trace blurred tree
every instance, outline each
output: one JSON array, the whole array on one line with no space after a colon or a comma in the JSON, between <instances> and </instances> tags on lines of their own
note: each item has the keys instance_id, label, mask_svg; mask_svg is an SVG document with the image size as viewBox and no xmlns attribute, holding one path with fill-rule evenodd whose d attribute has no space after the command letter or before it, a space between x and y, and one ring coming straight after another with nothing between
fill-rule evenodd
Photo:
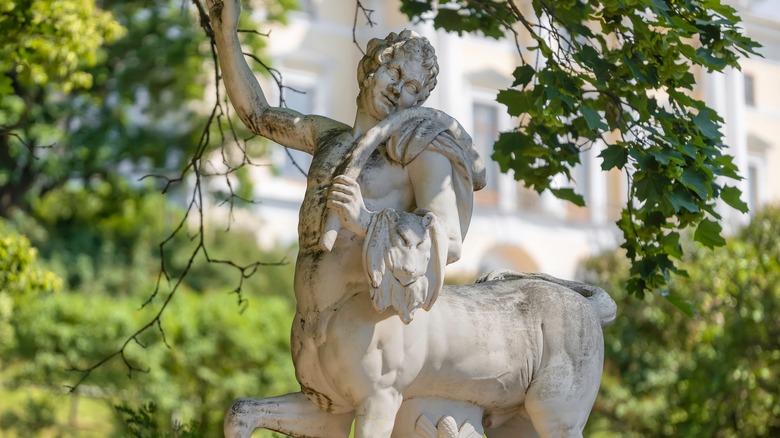
<instances>
[{"instance_id":1,"label":"blurred tree","mask_svg":"<svg viewBox=\"0 0 780 438\"><path fill-rule=\"evenodd\" d=\"M15 362L15 352L20 346L18 334L19 327L16 323L19 314L28 304L47 299L51 294L60 291L63 282L52 272L40 266L37 260L37 252L26 237L12 231L0 220L0 372L4 371ZM37 430L50 426L56 422L53 415L53 404L51 400L31 397L27 399L23 409L30 412L26 415L18 415L13 412L0 412L0 430L6 430L12 427L19 431L19 435L32 436ZM0 373L0 385L4 377Z\"/></svg>"},{"instance_id":2,"label":"blurred tree","mask_svg":"<svg viewBox=\"0 0 780 438\"><path fill-rule=\"evenodd\" d=\"M86 186L100 180L114 182L107 176L119 172L132 179L151 173L169 174L181 169L185 160L197 148L198 138L209 120L208 108L199 107L197 103L204 101L208 83L215 80L212 65L210 47L203 44L202 32L197 25L197 9L180 0L133 0L98 2L105 10L98 9L94 0L13 0L0 6L0 92L0 217L8 217L15 208L27 210L34 199L68 182L81 181ZM283 20L285 11L295 4L295 0L274 0L270 5L275 12L266 16L269 21ZM261 49L264 40L258 34L244 33L244 43L255 52Z\"/></svg>"},{"instance_id":3,"label":"blurred tree","mask_svg":"<svg viewBox=\"0 0 780 438\"><path fill-rule=\"evenodd\" d=\"M48 150L51 145L59 140L65 123L70 115L66 98L74 89L81 90L95 86L95 79L89 70L101 61L106 53L100 48L105 44L116 40L126 32L111 14L96 8L94 0L32 0L28 1L10 0L0 5L0 28L4 29L0 36L0 216L7 216L11 208L20 204L29 190L38 184L37 177L42 173L50 173L52 179L66 179L70 172L57 167L56 153L60 148Z\"/></svg>"},{"instance_id":4,"label":"blurred tree","mask_svg":"<svg viewBox=\"0 0 780 438\"><path fill-rule=\"evenodd\" d=\"M38 245L49 266L65 278L66 292L29 300L19 307L5 288L0 295L0 335L3 339L0 390L31 392L0 417L0 428L14 436L36 435L35 430L54 425L62 433L72 433L74 425L62 425L61 383L72 379L69 368L86 368L154 315L151 307L132 313L153 291L161 265L159 244L180 222L184 212L133 179L146 173L176 174L199 144L200 132L220 134L211 121L222 116L198 106L215 74L209 63L211 54L197 26L197 8L180 1L124 1L103 3L106 11L96 9L95 2L19 1L1 5L0 112L0 216L12 218L13 224ZM197 420L205 436L216 435L224 407L237 396L291 391L295 383L289 357L289 319L292 315L290 266L246 279L250 270L215 269L207 263L205 250L194 254L194 267L205 272L182 283L183 296L171 305L175 313L159 325L169 331L164 339L153 331L142 334L124 357L151 373L133 374L135 385L129 388L124 377L128 372L121 360L106 364L89 384L70 398L73 413L79 410L77 400L86 396L139 405L153 399L158 407L153 420L161 431L168 430L172 419L185 417ZM284 258L260 251L249 233L236 232L225 238L203 223L198 232L209 244L210 256L236 256L247 266L259 267L257 260ZM13 266L22 266L33 252L26 238L16 236L3 244L3 280L19 289L33 284L34 275L13 277ZM188 261L191 237L187 225L168 242L164 257L174 276L182 273ZM268 1L265 20L281 20L295 0ZM254 52L262 47L262 36L248 31L241 36ZM224 299L239 284L243 299L237 307ZM25 403L42 416L38 418L22 409ZM234 359L225 360L228 352L243 352ZM163 280L161 292L170 292L171 286ZM250 193L242 183L241 193Z\"/></svg>"},{"instance_id":5,"label":"blurred tree","mask_svg":"<svg viewBox=\"0 0 780 438\"><path fill-rule=\"evenodd\" d=\"M638 306L620 287L628 272L627 262L619 253L611 253L589 261L584 265L592 280L611 291L618 301L619 315L615 324L605 329L606 363L601 395L597 401L589 428L590 434L601 432L605 436L673 436L677 437L778 436L780 432L780 330L775 317L780 309L780 209L775 207L760 212L743 231L728 240L725 246L711 252L690 244L686 261L680 266L687 271L688 277L675 277L670 284L671 291L694 302L695 310L691 318L660 297L652 296L650 305Z\"/></svg>"},{"instance_id":6,"label":"blurred tree","mask_svg":"<svg viewBox=\"0 0 780 438\"><path fill-rule=\"evenodd\" d=\"M7 223L30 239L50 268L65 281L66 288L90 295L134 295L153 292L161 268L160 245L184 213L181 207L171 204L166 197L150 187L133 187L123 178L112 181L95 182L88 189L71 184L51 191L31 203L29 214L15 214ZM288 286L292 277L294 248L262 250L257 246L254 231L235 226L230 231L210 224L204 226L204 239L212 259L228 261L233 264L208 262L201 253L196 259L183 284L196 291L219 290L230 291L240 286L250 291L250 295L263 294L276 295L292 301L292 290ZM166 245L165 266L174 278L180 275L187 264L197 242L184 233L179 233ZM264 269L261 275L249 275L270 264L276 266L272 269ZM241 273L235 266L248 266L243 281Z\"/></svg>"},{"instance_id":7,"label":"blurred tree","mask_svg":"<svg viewBox=\"0 0 780 438\"><path fill-rule=\"evenodd\" d=\"M4 73L0 78L0 97L5 97L19 93L19 87L25 88L52 84L54 90L69 92L75 87L85 88L92 85L93 77L87 69L97 64L101 54L100 49L103 44L112 42L124 34L124 30L111 14L97 8L94 0L9 0L0 5L0 25L3 29L0 39L0 72Z\"/></svg>"},{"instance_id":8,"label":"blurred tree","mask_svg":"<svg viewBox=\"0 0 780 438\"><path fill-rule=\"evenodd\" d=\"M13 232L0 220L0 366L2 366L6 351L17 346L15 328L12 322L15 312L22 303L39 299L41 294L55 292L61 289L63 283L54 273L39 266L36 261L37 253L26 237Z\"/></svg>"},{"instance_id":9,"label":"blurred tree","mask_svg":"<svg viewBox=\"0 0 780 438\"><path fill-rule=\"evenodd\" d=\"M160 270L159 243L171 231L173 218L181 213L181 209L169 203L164 196L149 187L133 188L123 178L109 176L110 181L96 181L86 188L71 184L50 191L31 202L29 214L14 214L10 222L21 232L30 238L50 267L64 279L68 288L90 294L104 293L126 295L153 288L155 275Z\"/></svg>"}]
</instances>

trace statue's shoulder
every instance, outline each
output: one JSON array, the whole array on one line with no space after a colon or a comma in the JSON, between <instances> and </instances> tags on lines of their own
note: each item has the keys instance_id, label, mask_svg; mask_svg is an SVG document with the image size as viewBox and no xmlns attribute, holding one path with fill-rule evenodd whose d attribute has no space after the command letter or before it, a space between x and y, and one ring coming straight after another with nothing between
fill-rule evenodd
<instances>
[{"instance_id":1,"label":"statue's shoulder","mask_svg":"<svg viewBox=\"0 0 780 438\"><path fill-rule=\"evenodd\" d=\"M420 107L412 109L405 110L406 122L399 125L389 137L386 144L388 157L393 161L405 166L415 159L437 140L446 142L456 146L467 147L471 146L471 140L456 120L442 111L436 109L424 107Z\"/></svg>"},{"instance_id":2,"label":"statue's shoulder","mask_svg":"<svg viewBox=\"0 0 780 438\"><path fill-rule=\"evenodd\" d=\"M351 137L352 128L351 126L324 116L312 115L307 117L309 117L313 119L311 124L315 134L317 149L334 145L335 144L344 142L343 136L348 133Z\"/></svg>"},{"instance_id":3,"label":"statue's shoulder","mask_svg":"<svg viewBox=\"0 0 780 438\"><path fill-rule=\"evenodd\" d=\"M485 166L471 138L459 122L455 119L442 111L431 108L421 107L405 110L405 114L396 115L397 119L404 118L403 123L396 123L396 128L389 137L386 144L387 155L390 160L406 166L426 151L431 151L445 156L459 172L463 172L465 177L473 186L475 191L484 187L486 183L486 177Z\"/></svg>"}]
</instances>

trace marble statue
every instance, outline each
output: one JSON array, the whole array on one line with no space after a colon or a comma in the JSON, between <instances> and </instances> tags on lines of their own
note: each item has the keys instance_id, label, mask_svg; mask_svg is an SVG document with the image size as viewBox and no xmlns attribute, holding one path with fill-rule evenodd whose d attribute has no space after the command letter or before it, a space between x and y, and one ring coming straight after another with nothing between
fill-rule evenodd
<instances>
[{"instance_id":1,"label":"marble statue","mask_svg":"<svg viewBox=\"0 0 780 438\"><path fill-rule=\"evenodd\" d=\"M270 429L296 437L347 438L354 420L356 438L421 437L567 437L580 436L598 392L603 364L602 326L615 318L615 302L601 289L544 275L501 271L488 274L473 285L444 286L444 266L458 260L472 214L473 192L485 186L485 167L469 137L458 122L441 111L420 107L436 84L438 69L435 53L428 40L408 30L370 41L358 68L359 92L354 126L269 105L241 50L237 34L240 0L207 0L224 80L232 104L247 128L282 145L313 155L299 221L299 248L295 276L296 313L291 334L293 360L301 392L276 397L239 399L227 410L224 425L226 438L249 437L256 428Z\"/></svg>"}]
</instances>

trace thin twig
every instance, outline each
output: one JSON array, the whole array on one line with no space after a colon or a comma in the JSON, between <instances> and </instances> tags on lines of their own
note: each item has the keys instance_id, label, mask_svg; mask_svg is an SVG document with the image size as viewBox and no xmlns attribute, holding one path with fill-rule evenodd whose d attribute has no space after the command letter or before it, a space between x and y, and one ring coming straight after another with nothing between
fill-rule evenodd
<instances>
[{"instance_id":1,"label":"thin twig","mask_svg":"<svg viewBox=\"0 0 780 438\"><path fill-rule=\"evenodd\" d=\"M377 23L372 20L372 14L376 11L372 9L367 9L361 2L360 0L356 0L356 5L354 17L353 21L352 34L353 42L365 57L365 52L360 45L357 40L356 36L357 22L360 11L366 19L366 24L370 27L374 27Z\"/></svg>"}]
</instances>

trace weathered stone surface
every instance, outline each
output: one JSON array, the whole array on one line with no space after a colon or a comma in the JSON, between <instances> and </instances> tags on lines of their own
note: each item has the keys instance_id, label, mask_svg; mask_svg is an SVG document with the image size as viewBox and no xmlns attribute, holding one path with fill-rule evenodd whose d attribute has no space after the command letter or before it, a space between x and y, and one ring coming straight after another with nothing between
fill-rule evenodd
<instances>
[{"instance_id":1,"label":"weathered stone surface","mask_svg":"<svg viewBox=\"0 0 780 438\"><path fill-rule=\"evenodd\" d=\"M300 249L295 273L296 315L292 330L292 353L301 392L278 397L237 399L225 415L225 434L229 437L249 437L256 428L271 429L297 437L347 437L354 418L357 438L422 437L475 438L485 433L491 438L526 436L580 436L599 388L603 358L602 326L615 318L615 304L602 289L538 274L494 272L472 285L443 287L444 266L458 260L473 208L473 191L485 186L485 168L471 140L457 121L437 110L420 107L435 85L438 68L433 48L426 39L408 31L371 41L357 71L360 90L356 119L353 127L325 118L270 106L242 55L236 29L240 9L238 0L208 0L225 84L232 104L249 129L278 143L313 155L299 226Z\"/></svg>"}]
</instances>

